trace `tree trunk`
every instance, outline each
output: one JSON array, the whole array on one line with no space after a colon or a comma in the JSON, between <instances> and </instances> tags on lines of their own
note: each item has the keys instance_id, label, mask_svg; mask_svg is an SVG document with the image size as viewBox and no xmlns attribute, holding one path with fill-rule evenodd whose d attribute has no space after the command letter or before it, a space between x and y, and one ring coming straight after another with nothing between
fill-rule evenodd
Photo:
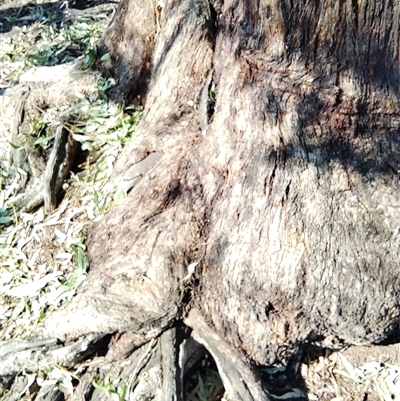
<instances>
[{"instance_id":1,"label":"tree trunk","mask_svg":"<svg viewBox=\"0 0 400 401\"><path fill-rule=\"evenodd\" d=\"M72 302L46 321L41 334L70 339L91 333L132 332L132 343L138 348L182 319L192 329L194 338L208 349L216 361L230 399L263 400L270 398L257 370L260 366L289 361L310 344L327 347L383 342L397 333L400 309L399 248L400 223L399 174L400 164L399 40L400 4L389 0L253 1L231 0L170 0L162 7L153 0L122 0L118 11L101 44L101 53L109 52L112 58L101 67L120 80L112 94L131 102L145 101L145 111L140 126L117 164L115 178L130 194L92 229L88 242L91 264L88 282Z\"/></svg>"}]
</instances>

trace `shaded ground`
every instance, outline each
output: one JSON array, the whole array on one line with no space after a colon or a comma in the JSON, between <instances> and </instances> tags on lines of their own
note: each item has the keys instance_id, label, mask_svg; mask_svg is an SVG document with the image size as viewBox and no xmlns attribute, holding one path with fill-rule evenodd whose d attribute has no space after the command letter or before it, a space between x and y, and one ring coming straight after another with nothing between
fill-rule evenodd
<instances>
[{"instance_id":1,"label":"shaded ground","mask_svg":"<svg viewBox=\"0 0 400 401\"><path fill-rule=\"evenodd\" d=\"M44 1L8 0L4 0L0 5L0 33L6 33L11 31L16 27L28 27L38 22L47 23L64 22L75 19L79 16L87 19L98 16L102 11L111 11L110 5L119 3L118 1L100 0L72 0L67 1L51 0Z\"/></svg>"}]
</instances>

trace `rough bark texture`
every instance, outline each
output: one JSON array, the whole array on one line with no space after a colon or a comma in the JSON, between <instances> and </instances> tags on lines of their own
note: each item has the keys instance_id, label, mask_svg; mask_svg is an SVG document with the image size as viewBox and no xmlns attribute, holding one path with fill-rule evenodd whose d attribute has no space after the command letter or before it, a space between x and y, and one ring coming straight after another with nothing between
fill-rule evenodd
<instances>
[{"instance_id":1,"label":"rough bark texture","mask_svg":"<svg viewBox=\"0 0 400 401\"><path fill-rule=\"evenodd\" d=\"M129 63L129 80L145 77L140 70L151 53L151 71L145 112L137 133L117 165L116 174L121 178L150 153L163 152L163 156L132 190L124 204L117 207L93 229L88 242L92 265L87 285L71 304L48 321L43 333L70 338L92 332L135 331L139 346L185 315L185 309L203 318L186 320L199 336L204 324L225 340L226 346L242 355L245 372L250 366L286 362L304 346L311 343L329 347L381 342L398 330L400 289L398 250L400 229L399 168L400 157L399 46L400 5L390 0L258 1L199 1L177 0L167 2L161 14L161 28L156 37L153 21L137 18L132 14L143 2L146 15L151 15L149 2L122 1L114 25L120 27L123 21L136 21L122 32L130 47L125 60L115 39L120 31L110 31L103 44L113 57L112 70L119 75ZM117 89L129 99L142 96L144 80L127 85L124 75ZM249 390L255 400L267 397L254 376L255 389ZM216 102L204 104L202 93L214 89ZM199 262L189 284L185 279L189 264ZM67 316L68 326L64 325L62 316Z\"/></svg>"},{"instance_id":2,"label":"rough bark texture","mask_svg":"<svg viewBox=\"0 0 400 401\"><path fill-rule=\"evenodd\" d=\"M103 63L99 66L101 70L109 72L112 67L112 74L119 82L119 86L112 91L112 96L118 99L125 98L139 104L144 101L150 76L152 55L154 48L156 32L157 32L157 8L155 0L145 0L140 2L134 1L121 1L117 14L105 33L103 42L99 46L100 53L105 53L113 49L110 53L112 57L110 61Z\"/></svg>"}]
</instances>

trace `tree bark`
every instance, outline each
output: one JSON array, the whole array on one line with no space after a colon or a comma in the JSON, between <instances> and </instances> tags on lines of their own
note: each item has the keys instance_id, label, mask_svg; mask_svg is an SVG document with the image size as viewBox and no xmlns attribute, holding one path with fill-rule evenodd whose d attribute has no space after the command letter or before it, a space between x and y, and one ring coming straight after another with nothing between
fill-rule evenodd
<instances>
[{"instance_id":1,"label":"tree bark","mask_svg":"<svg viewBox=\"0 0 400 401\"><path fill-rule=\"evenodd\" d=\"M176 320L184 320L215 358L221 350L236 357L235 370L223 356L217 363L230 399L269 399L256 367L288 361L309 344L336 348L349 344L380 343L398 332L400 287L398 254L400 226L399 171L400 154L399 39L400 5L390 0L339 1L335 0L307 1L177 0L167 2L162 9L151 1L122 0L114 21L99 47L112 55L109 64L102 66L121 79L113 92L127 100L146 99L144 115L137 132L116 165L115 178L129 189L130 170L152 153L163 154L135 184L124 203L114 208L91 232L88 241L91 263L88 281L78 296L45 323L41 334L70 339L91 333L133 331L135 346L140 346L169 328ZM197 263L194 273L187 272Z\"/></svg>"}]
</instances>

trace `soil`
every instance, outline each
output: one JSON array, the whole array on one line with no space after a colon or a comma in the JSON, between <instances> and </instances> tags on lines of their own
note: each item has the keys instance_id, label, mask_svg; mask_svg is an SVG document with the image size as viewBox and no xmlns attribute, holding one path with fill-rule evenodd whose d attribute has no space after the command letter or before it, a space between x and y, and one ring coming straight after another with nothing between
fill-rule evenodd
<instances>
[{"instance_id":1,"label":"soil","mask_svg":"<svg viewBox=\"0 0 400 401\"><path fill-rule=\"evenodd\" d=\"M80 14L88 16L103 9L109 9L110 5L118 3L118 0L68 0L64 1L56 0L2 0L0 4L0 33L6 33L12 31L17 27L28 26L38 21L47 19L51 14L54 18L54 13L57 13L60 21L66 20L71 16L73 17Z\"/></svg>"}]
</instances>

